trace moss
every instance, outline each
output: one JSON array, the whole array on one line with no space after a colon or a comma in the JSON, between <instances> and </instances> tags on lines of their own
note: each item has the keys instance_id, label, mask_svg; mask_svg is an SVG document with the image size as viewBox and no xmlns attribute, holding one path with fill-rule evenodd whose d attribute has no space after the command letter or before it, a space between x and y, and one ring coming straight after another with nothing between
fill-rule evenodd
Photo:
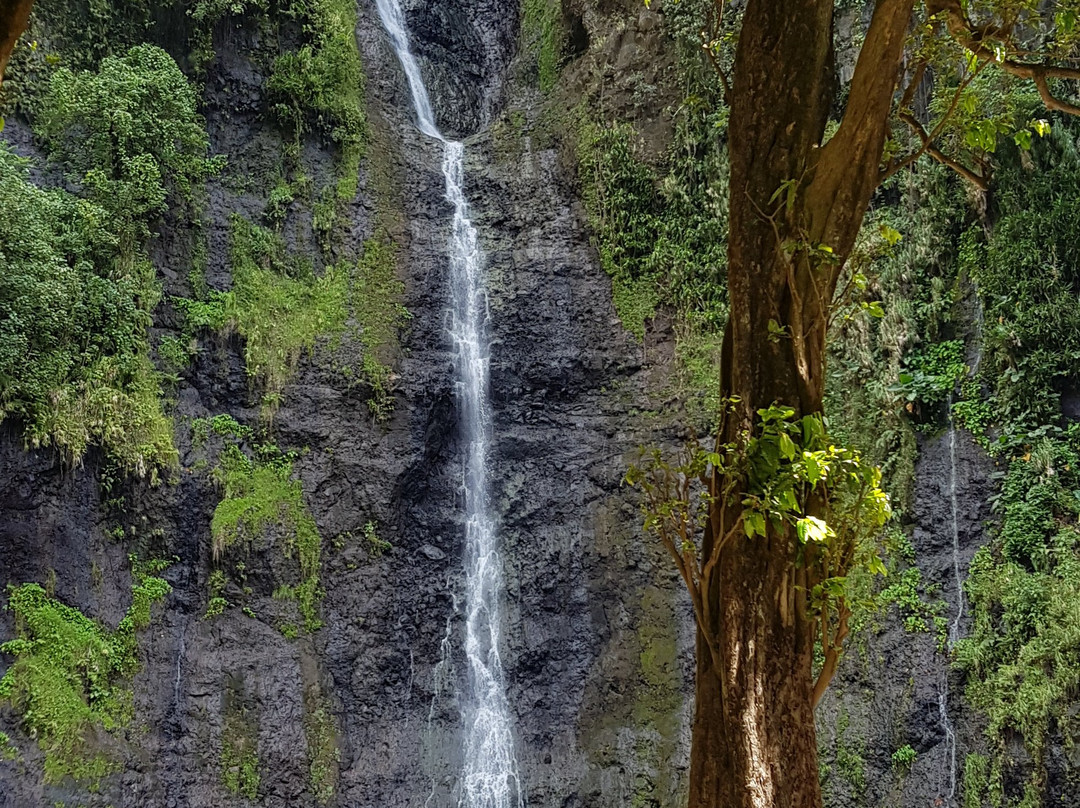
<instances>
[{"instance_id":1,"label":"moss","mask_svg":"<svg viewBox=\"0 0 1080 808\"><path fill-rule=\"evenodd\" d=\"M261 776L259 768L258 745L259 726L257 719L249 708L239 703L237 695L231 692L227 695L224 725L221 738L221 754L220 759L223 783L229 791L252 800L257 798Z\"/></svg>"},{"instance_id":2,"label":"moss","mask_svg":"<svg viewBox=\"0 0 1080 808\"><path fill-rule=\"evenodd\" d=\"M292 478L295 453L282 454L275 446L261 446L255 459L247 457L235 443L222 450L214 477L224 496L212 515L211 530L215 559L220 558L226 549L241 540L252 540L262 536L267 530L276 528L284 533L286 557L296 557L299 564L299 584L279 586L274 597L296 601L306 630L315 631L322 625L318 612L323 593L320 583L321 553L322 540L314 519L304 500L302 483Z\"/></svg>"},{"instance_id":3,"label":"moss","mask_svg":"<svg viewBox=\"0 0 1080 808\"><path fill-rule=\"evenodd\" d=\"M842 706L837 716L836 741L836 766L838 774L848 782L851 788L853 797L860 803L865 799L867 785L866 778L865 739L860 737L853 742L846 738L850 727L850 718L846 709Z\"/></svg>"},{"instance_id":4,"label":"moss","mask_svg":"<svg viewBox=\"0 0 1080 808\"><path fill-rule=\"evenodd\" d=\"M536 67L538 86L543 93L551 92L557 82L562 63L565 38L562 21L561 4L558 0L523 0L521 31L522 29L523 50L529 54Z\"/></svg>"},{"instance_id":5,"label":"moss","mask_svg":"<svg viewBox=\"0 0 1080 808\"><path fill-rule=\"evenodd\" d=\"M19 752L17 748L13 743L7 733L0 731L0 760L9 761L16 761L19 757Z\"/></svg>"},{"instance_id":6,"label":"moss","mask_svg":"<svg viewBox=\"0 0 1080 808\"><path fill-rule=\"evenodd\" d=\"M308 751L309 771L309 784L317 802L323 805L329 804L335 795L338 772L341 757L337 742L336 731L332 717L320 698L312 697L313 705L305 713L304 728Z\"/></svg>"},{"instance_id":7,"label":"moss","mask_svg":"<svg viewBox=\"0 0 1080 808\"><path fill-rule=\"evenodd\" d=\"M988 794L990 762L986 756L976 753L972 753L965 756L963 775L963 808L981 808L984 804L984 799Z\"/></svg>"},{"instance_id":8,"label":"moss","mask_svg":"<svg viewBox=\"0 0 1080 808\"><path fill-rule=\"evenodd\" d=\"M727 110L697 97L677 114L675 142L654 167L638 155L638 137L632 126L622 123L601 124L583 112L576 131L576 149L584 205L602 267L611 278L614 307L625 328L642 341L648 324L661 308L674 315L678 369L674 394L698 413L711 414L719 402L718 357L727 315L726 283L727 171L723 138Z\"/></svg>"},{"instance_id":9,"label":"moss","mask_svg":"<svg viewBox=\"0 0 1080 808\"><path fill-rule=\"evenodd\" d=\"M367 404L373 415L381 419L388 416L393 406L391 387L391 364L399 349L398 334L410 315L400 301L405 286L397 277L394 244L385 236L368 239L364 245L364 253L357 266L350 292L351 304L363 350L362 373L373 392Z\"/></svg>"},{"instance_id":10,"label":"moss","mask_svg":"<svg viewBox=\"0 0 1080 808\"><path fill-rule=\"evenodd\" d=\"M245 359L248 374L261 383L271 402L279 401L283 388L290 379L303 351L312 351L319 337L340 334L344 329L347 315L348 269L345 265L329 266L318 278L309 263L290 254L279 236L234 214L231 221L230 255L234 287L223 302L229 321L245 339Z\"/></svg>"},{"instance_id":11,"label":"moss","mask_svg":"<svg viewBox=\"0 0 1080 808\"><path fill-rule=\"evenodd\" d=\"M132 692L126 680L138 669L138 631L149 625L151 605L163 599L172 588L164 580L151 574L165 568L162 562L139 563L132 559L134 579L131 607L113 631L46 594L41 585L30 583L11 588L7 608L15 613L17 637L0 646L0 651L15 657L0 683L0 699L5 699L21 714L24 724L45 755L44 774L47 783L56 783L66 777L93 784L117 768L119 764L93 745L90 730L115 731L127 725L133 716Z\"/></svg>"},{"instance_id":12,"label":"moss","mask_svg":"<svg viewBox=\"0 0 1080 808\"><path fill-rule=\"evenodd\" d=\"M678 658L678 621L674 619L670 594L657 587L648 587L642 595L640 622L638 628L639 653L638 660L642 685L635 690L631 719L638 730L635 751L637 769L651 772L650 776L641 780L634 802L643 805L652 804L659 797L666 799L673 787L667 763L678 753L679 726L683 704L682 679Z\"/></svg>"}]
</instances>

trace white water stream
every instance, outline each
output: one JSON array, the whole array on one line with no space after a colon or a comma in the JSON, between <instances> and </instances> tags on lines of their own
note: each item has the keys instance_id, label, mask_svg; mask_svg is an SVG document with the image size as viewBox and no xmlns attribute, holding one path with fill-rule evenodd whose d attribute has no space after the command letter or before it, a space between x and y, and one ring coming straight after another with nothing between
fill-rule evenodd
<instances>
[{"instance_id":1,"label":"white water stream","mask_svg":"<svg viewBox=\"0 0 1080 808\"><path fill-rule=\"evenodd\" d=\"M494 520L489 507L487 469L492 430L489 401L489 340L486 332L488 308L483 273L484 263L464 192L464 144L444 138L436 125L431 103L417 63L410 50L405 22L398 0L377 0L377 10L407 77L420 131L443 144L442 170L445 178L445 196L454 208L450 245L450 333L456 353L461 429L466 447L463 474L465 510L465 652L468 662L469 693L463 698L465 733L464 755L459 804L463 808L510 808L524 805L514 750L511 722L500 656L502 573Z\"/></svg>"},{"instance_id":2,"label":"white water stream","mask_svg":"<svg viewBox=\"0 0 1080 808\"><path fill-rule=\"evenodd\" d=\"M961 568L960 554L956 447L957 432L952 413L953 400L951 393L947 401L949 424L949 466L950 470L948 486L950 501L951 520L952 562L956 599L955 615L950 623L947 638L947 649L950 653L960 636L961 623L964 613L963 574ZM948 671L947 667L942 676L942 683L939 693L939 714L945 734L946 758L948 773L948 790L945 808L951 808L955 803L957 787L957 745L956 732L948 711L949 693Z\"/></svg>"}]
</instances>

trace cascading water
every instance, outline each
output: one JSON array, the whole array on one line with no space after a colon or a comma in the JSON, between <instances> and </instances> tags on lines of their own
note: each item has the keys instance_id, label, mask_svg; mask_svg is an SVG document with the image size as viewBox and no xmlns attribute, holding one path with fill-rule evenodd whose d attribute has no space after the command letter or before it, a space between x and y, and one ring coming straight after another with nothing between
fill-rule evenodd
<instances>
[{"instance_id":1,"label":"cascading water","mask_svg":"<svg viewBox=\"0 0 1080 808\"><path fill-rule=\"evenodd\" d=\"M947 638L947 649L951 652L959 636L964 610L963 577L960 556L956 446L957 432L952 413L952 394L947 399L949 423L949 463L950 471L948 487L950 500L952 552L952 564L956 598L955 615L950 623ZM957 787L957 746L955 729L948 711L949 694L948 669L942 674L942 684L939 693L939 714L945 734L948 780L948 791L945 807L950 808L954 803Z\"/></svg>"},{"instance_id":2,"label":"cascading water","mask_svg":"<svg viewBox=\"0 0 1080 808\"><path fill-rule=\"evenodd\" d=\"M483 275L483 261L464 191L464 144L444 138L436 125L429 97L408 42L408 33L398 0L377 0L377 10L407 77L420 131L442 143L446 198L454 209L450 242L451 334L457 358L461 428L466 448L463 479L465 506L465 652L468 662L469 695L465 702L465 746L459 805L469 808L506 808L523 805L500 655L502 574L494 520L490 512L486 464L492 435L488 394L489 343L486 331L487 301Z\"/></svg>"}]
</instances>

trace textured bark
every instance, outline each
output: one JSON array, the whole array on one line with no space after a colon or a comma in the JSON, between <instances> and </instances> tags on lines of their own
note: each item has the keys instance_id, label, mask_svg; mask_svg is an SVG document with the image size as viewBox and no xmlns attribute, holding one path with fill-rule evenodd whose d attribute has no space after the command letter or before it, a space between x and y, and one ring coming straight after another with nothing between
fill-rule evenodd
<instances>
[{"instance_id":1,"label":"textured bark","mask_svg":"<svg viewBox=\"0 0 1080 808\"><path fill-rule=\"evenodd\" d=\"M875 185L913 0L879 0L862 50L841 127L826 146L820 146L833 94L832 0L749 0L744 16L735 65L730 126L731 183L728 281L732 314L724 344L723 391L740 401L721 438L728 443L754 428L757 410L780 402L802 415L821 411L824 392L824 350L829 308L845 258L850 254ZM718 565L700 582L708 623L699 625L696 703L691 770L691 808L819 808L821 801L814 722L815 686L812 669L815 624L807 612L805 592L814 584L806 568L795 567L794 536L770 527L768 537L742 537L740 508L716 504L703 549L703 559L734 529L734 539L721 545ZM819 245L829 246L832 258L823 260ZM785 338L776 338L776 325L784 328Z\"/></svg>"},{"instance_id":2,"label":"textured bark","mask_svg":"<svg viewBox=\"0 0 1080 808\"><path fill-rule=\"evenodd\" d=\"M34 0L0 0L0 81L1 81L14 46L26 27Z\"/></svg>"}]
</instances>

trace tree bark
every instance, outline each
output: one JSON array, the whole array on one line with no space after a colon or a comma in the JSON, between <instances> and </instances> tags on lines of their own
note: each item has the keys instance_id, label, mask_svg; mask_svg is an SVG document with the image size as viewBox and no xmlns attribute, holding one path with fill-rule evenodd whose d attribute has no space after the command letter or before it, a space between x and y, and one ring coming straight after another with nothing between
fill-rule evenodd
<instances>
[{"instance_id":1,"label":"tree bark","mask_svg":"<svg viewBox=\"0 0 1080 808\"><path fill-rule=\"evenodd\" d=\"M0 0L0 81L1 81L12 51L19 37L25 30L33 4L33 0Z\"/></svg>"},{"instance_id":2,"label":"tree bark","mask_svg":"<svg viewBox=\"0 0 1080 808\"><path fill-rule=\"evenodd\" d=\"M736 55L729 133L731 164L728 283L731 305L722 371L724 395L739 397L733 417L726 421L721 441L738 443L756 428L756 410L778 403L793 407L799 416L821 412L824 394L825 337L830 305L844 260L850 253L875 186L913 0L878 0L853 79L847 109L838 131L826 147L821 145L833 95L832 0L748 0ZM702 546L704 560L734 528L734 539L722 544L716 569L700 581L707 622L698 624L696 701L690 780L690 808L820 808L821 802L814 717L814 622L807 609L808 571L795 565L795 538L770 525L767 536L748 540L742 533L740 507L716 502Z\"/></svg>"}]
</instances>

